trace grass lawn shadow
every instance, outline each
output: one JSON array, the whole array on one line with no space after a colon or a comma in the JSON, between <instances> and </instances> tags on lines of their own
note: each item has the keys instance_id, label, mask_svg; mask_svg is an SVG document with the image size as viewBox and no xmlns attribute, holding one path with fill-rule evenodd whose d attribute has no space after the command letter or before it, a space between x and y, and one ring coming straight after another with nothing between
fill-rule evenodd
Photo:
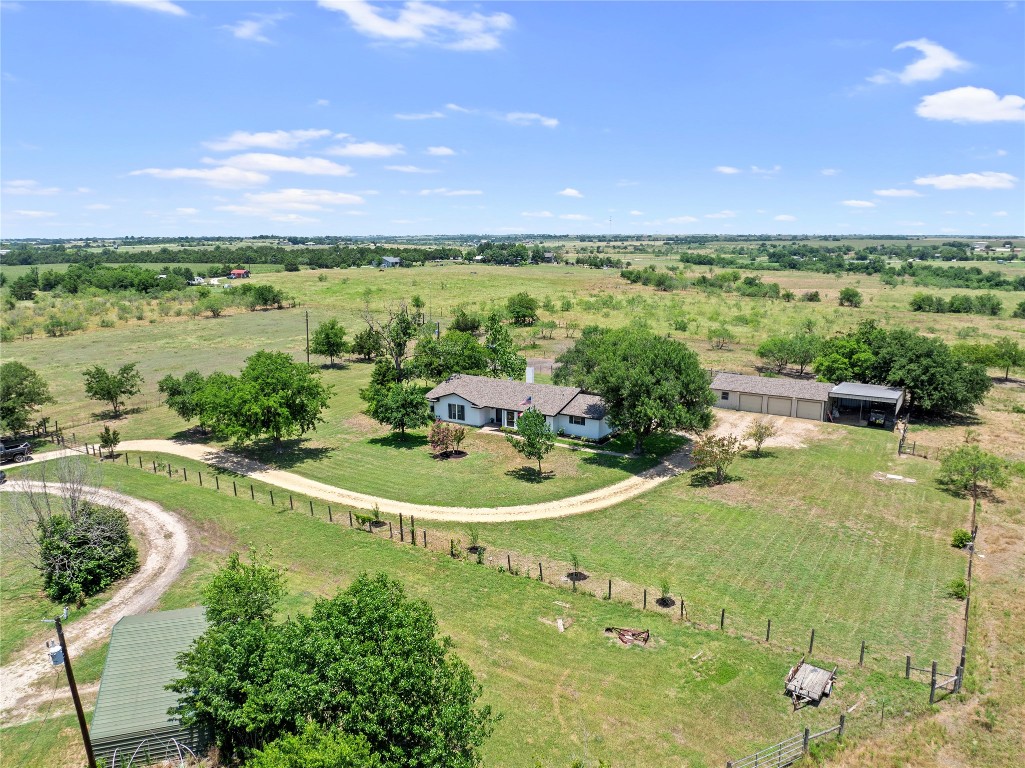
<instances>
[{"instance_id":1,"label":"grass lawn shadow","mask_svg":"<svg viewBox=\"0 0 1025 768\"><path fill-rule=\"evenodd\" d=\"M689 483L691 487L702 488L709 488L730 483L744 479L738 475L727 474L721 483L717 483L714 470L706 470L692 473Z\"/></svg>"},{"instance_id":2,"label":"grass lawn shadow","mask_svg":"<svg viewBox=\"0 0 1025 768\"><path fill-rule=\"evenodd\" d=\"M396 448L409 450L422 447L428 444L428 439L425 435L410 433L403 435L396 433L389 433L388 435L380 437L371 438L367 440L368 444L384 447Z\"/></svg>"},{"instance_id":3,"label":"grass lawn shadow","mask_svg":"<svg viewBox=\"0 0 1025 768\"><path fill-rule=\"evenodd\" d=\"M506 471L505 475L521 481L538 484L555 478L555 473L552 471L539 472L536 468L529 466L523 466L518 468Z\"/></svg>"}]
</instances>

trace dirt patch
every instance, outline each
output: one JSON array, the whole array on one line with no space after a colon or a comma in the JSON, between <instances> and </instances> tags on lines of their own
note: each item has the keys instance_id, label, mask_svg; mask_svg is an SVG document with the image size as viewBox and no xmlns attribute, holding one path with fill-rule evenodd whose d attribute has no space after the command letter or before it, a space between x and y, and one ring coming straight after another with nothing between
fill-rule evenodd
<instances>
[{"instance_id":1,"label":"dirt patch","mask_svg":"<svg viewBox=\"0 0 1025 768\"><path fill-rule=\"evenodd\" d=\"M721 409L714 409L715 423L710 433L719 436L733 435L742 436L755 421L765 419L774 425L778 433L775 437L769 438L763 445L763 449L776 447L787 448L805 448L811 441L838 437L839 431L819 422L801 419Z\"/></svg>"}]
</instances>

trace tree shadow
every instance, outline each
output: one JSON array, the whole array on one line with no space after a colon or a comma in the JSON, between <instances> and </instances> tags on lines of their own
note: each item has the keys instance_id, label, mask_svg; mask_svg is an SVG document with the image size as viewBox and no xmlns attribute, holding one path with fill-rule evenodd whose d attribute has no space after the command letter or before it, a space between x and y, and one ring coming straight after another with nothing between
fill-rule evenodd
<instances>
[{"instance_id":1,"label":"tree shadow","mask_svg":"<svg viewBox=\"0 0 1025 768\"><path fill-rule=\"evenodd\" d=\"M693 487L702 488L709 488L728 484L735 481L743 479L739 476L727 473L721 483L716 482L716 476L714 470L705 470L692 473L689 484Z\"/></svg>"},{"instance_id":2,"label":"tree shadow","mask_svg":"<svg viewBox=\"0 0 1025 768\"><path fill-rule=\"evenodd\" d=\"M428 439L426 435L411 433L407 433L404 435L397 433L389 433L388 435L367 439L369 444L385 447L409 450L422 447L428 444Z\"/></svg>"},{"instance_id":3,"label":"tree shadow","mask_svg":"<svg viewBox=\"0 0 1025 768\"><path fill-rule=\"evenodd\" d=\"M207 444L213 441L213 433L198 426L193 426L173 433L170 438L171 442L196 444Z\"/></svg>"},{"instance_id":4,"label":"tree shadow","mask_svg":"<svg viewBox=\"0 0 1025 768\"><path fill-rule=\"evenodd\" d=\"M332 363L324 363L318 366L320 370L348 370L349 366L345 361L339 359Z\"/></svg>"},{"instance_id":5,"label":"tree shadow","mask_svg":"<svg viewBox=\"0 0 1025 768\"><path fill-rule=\"evenodd\" d=\"M547 480L554 479L555 475L554 471L539 471L537 468L529 466L523 466L518 468L506 471L506 476L529 483L538 484L545 482Z\"/></svg>"},{"instance_id":6,"label":"tree shadow","mask_svg":"<svg viewBox=\"0 0 1025 768\"><path fill-rule=\"evenodd\" d=\"M926 427L969 427L982 425L983 421L976 413L969 414L957 413L944 416L924 417L917 417L917 426ZM912 431L916 425L916 422L912 421L911 425Z\"/></svg>"},{"instance_id":7,"label":"tree shadow","mask_svg":"<svg viewBox=\"0 0 1025 768\"><path fill-rule=\"evenodd\" d=\"M756 453L753 449L749 450L744 453L745 458L756 459L763 459L768 458L773 459L778 458L778 455L773 451L763 448L760 453Z\"/></svg>"},{"instance_id":8,"label":"tree shadow","mask_svg":"<svg viewBox=\"0 0 1025 768\"><path fill-rule=\"evenodd\" d=\"M248 457L259 461L278 469L290 469L305 463L320 461L331 453L332 449L321 446L306 446L301 444L300 439L282 441L277 448L271 440L262 441L249 447L245 452Z\"/></svg>"},{"instance_id":9,"label":"tree shadow","mask_svg":"<svg viewBox=\"0 0 1025 768\"><path fill-rule=\"evenodd\" d=\"M651 455L633 456L614 456L602 454L585 453L580 461L586 464L606 468L616 469L633 474L638 473L656 465L658 461L656 457Z\"/></svg>"}]
</instances>

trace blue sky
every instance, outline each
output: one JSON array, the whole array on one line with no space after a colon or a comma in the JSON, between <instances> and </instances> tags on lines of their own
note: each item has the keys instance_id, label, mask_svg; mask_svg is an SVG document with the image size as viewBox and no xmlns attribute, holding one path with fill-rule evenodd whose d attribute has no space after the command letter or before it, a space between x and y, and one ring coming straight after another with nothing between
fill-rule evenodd
<instances>
[{"instance_id":1,"label":"blue sky","mask_svg":"<svg viewBox=\"0 0 1025 768\"><path fill-rule=\"evenodd\" d=\"M190 2L165 0L2 3L2 234L7 237L293 234L606 233L807 233L1012 234L1025 232L1025 69L1022 65L1025 7L1015 2L816 3L552 2Z\"/></svg>"}]
</instances>

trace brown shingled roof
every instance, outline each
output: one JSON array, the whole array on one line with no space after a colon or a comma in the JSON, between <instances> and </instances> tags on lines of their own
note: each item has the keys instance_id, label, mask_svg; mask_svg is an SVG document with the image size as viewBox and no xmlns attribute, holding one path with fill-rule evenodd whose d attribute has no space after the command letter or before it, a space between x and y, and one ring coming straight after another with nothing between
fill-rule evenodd
<instances>
[{"instance_id":1,"label":"brown shingled roof","mask_svg":"<svg viewBox=\"0 0 1025 768\"><path fill-rule=\"evenodd\" d=\"M451 394L457 395L478 407L491 407L512 410L522 410L528 407L533 407L546 416L554 416L562 412L597 419L604 417L604 406L597 396L581 393L580 388L531 383L460 374L455 374L428 392L426 396L428 400L437 401L440 397ZM530 406L525 405L527 397L531 398Z\"/></svg>"},{"instance_id":2,"label":"brown shingled roof","mask_svg":"<svg viewBox=\"0 0 1025 768\"><path fill-rule=\"evenodd\" d=\"M772 378L738 374L718 373L711 384L711 389L741 392L751 394L798 398L826 402L834 384L786 378Z\"/></svg>"}]
</instances>

